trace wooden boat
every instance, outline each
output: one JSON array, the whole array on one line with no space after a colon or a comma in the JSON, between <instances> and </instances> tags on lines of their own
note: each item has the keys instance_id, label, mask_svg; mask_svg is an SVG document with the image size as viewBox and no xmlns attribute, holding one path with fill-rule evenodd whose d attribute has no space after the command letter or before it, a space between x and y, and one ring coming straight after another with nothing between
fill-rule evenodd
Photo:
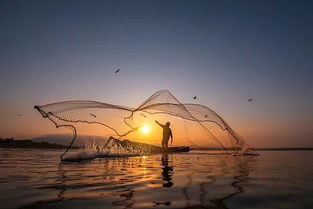
<instances>
[{"instance_id":1,"label":"wooden boat","mask_svg":"<svg viewBox=\"0 0 313 209\"><path fill-rule=\"evenodd\" d=\"M187 146L171 147L165 148L158 146L153 145L139 142L135 142L128 140L119 140L112 137L111 140L118 140L118 142L123 148L127 150L130 149L135 149L137 148L144 151L144 153L151 154L173 153L184 152L188 152L192 149L191 148Z\"/></svg>"}]
</instances>

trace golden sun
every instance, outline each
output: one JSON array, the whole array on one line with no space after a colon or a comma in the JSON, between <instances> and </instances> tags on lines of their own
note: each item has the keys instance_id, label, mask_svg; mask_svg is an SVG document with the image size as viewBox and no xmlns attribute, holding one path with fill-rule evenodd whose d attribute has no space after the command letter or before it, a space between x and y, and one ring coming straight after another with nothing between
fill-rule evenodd
<instances>
[{"instance_id":1,"label":"golden sun","mask_svg":"<svg viewBox=\"0 0 313 209\"><path fill-rule=\"evenodd\" d=\"M146 125L143 125L141 128L141 132L144 134L148 134L150 131L150 126Z\"/></svg>"}]
</instances>

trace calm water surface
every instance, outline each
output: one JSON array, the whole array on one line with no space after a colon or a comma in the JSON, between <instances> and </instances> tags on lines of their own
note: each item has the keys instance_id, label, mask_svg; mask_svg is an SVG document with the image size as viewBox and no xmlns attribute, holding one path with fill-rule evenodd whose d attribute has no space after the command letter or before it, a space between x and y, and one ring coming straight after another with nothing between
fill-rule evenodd
<instances>
[{"instance_id":1,"label":"calm water surface","mask_svg":"<svg viewBox=\"0 0 313 209\"><path fill-rule=\"evenodd\" d=\"M261 152L259 157L235 157L224 155L211 155L194 151L186 154L157 155L137 157L104 159L98 159L81 163L69 163L59 165L58 155L63 151L26 149L0 149L0 208L117 208L210 208L262 208L266 209L273 208L313 208L313 167L312 163L313 151L285 151Z\"/></svg>"}]
</instances>

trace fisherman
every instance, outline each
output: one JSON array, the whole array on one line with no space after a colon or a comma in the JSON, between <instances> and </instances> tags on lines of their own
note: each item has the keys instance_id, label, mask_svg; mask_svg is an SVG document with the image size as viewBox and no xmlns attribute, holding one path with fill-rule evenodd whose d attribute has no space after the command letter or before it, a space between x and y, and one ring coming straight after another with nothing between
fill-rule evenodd
<instances>
[{"instance_id":1,"label":"fisherman","mask_svg":"<svg viewBox=\"0 0 313 209\"><path fill-rule=\"evenodd\" d=\"M162 144L161 144L163 148L168 148L168 143L170 137L171 139L171 145L173 141L172 129L171 131L170 126L170 122L168 122L164 125L160 124L156 119L155 121L156 123L163 128L163 133Z\"/></svg>"}]
</instances>

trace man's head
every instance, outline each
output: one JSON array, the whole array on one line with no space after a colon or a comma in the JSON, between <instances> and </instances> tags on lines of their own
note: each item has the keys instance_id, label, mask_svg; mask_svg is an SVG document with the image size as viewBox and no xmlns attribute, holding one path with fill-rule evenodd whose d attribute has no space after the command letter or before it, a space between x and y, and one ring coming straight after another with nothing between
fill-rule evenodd
<instances>
[{"instance_id":1,"label":"man's head","mask_svg":"<svg viewBox=\"0 0 313 209\"><path fill-rule=\"evenodd\" d=\"M168 128L170 126L170 122L167 122L166 125Z\"/></svg>"}]
</instances>

